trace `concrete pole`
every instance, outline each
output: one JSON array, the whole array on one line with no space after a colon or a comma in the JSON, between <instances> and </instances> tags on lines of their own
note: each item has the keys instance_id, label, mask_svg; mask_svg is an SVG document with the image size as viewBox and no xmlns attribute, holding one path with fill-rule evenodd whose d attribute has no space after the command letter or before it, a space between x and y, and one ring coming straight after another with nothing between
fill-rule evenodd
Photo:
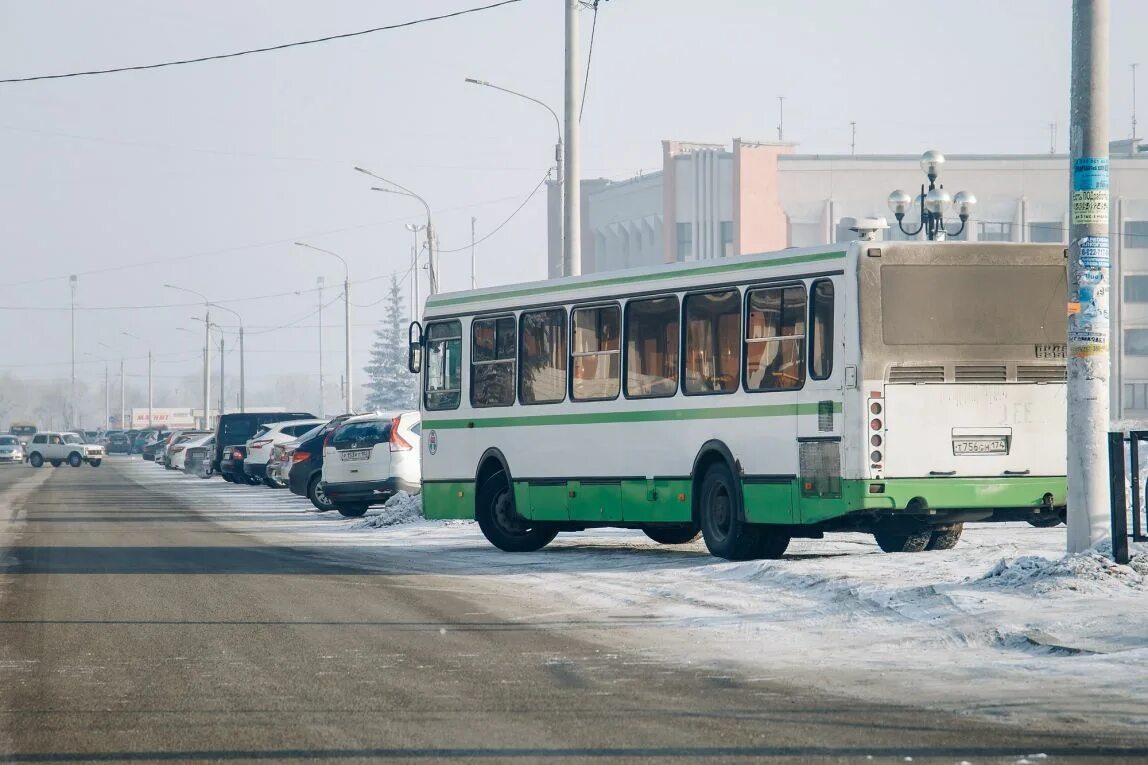
<instances>
[{"instance_id":1,"label":"concrete pole","mask_svg":"<svg viewBox=\"0 0 1148 765\"><path fill-rule=\"evenodd\" d=\"M75 344L75 303L77 284L77 275L70 275L71 307L71 368L70 409L69 420L75 419L77 410L76 393ZM74 426L70 420L66 425L69 429Z\"/></svg>"},{"instance_id":2,"label":"concrete pole","mask_svg":"<svg viewBox=\"0 0 1148 765\"><path fill-rule=\"evenodd\" d=\"M438 277L438 267L435 236L432 222L428 207L428 214L426 230L428 253L428 266L429 278L428 295L432 296L437 294L439 290Z\"/></svg>"},{"instance_id":3,"label":"concrete pole","mask_svg":"<svg viewBox=\"0 0 1148 765\"><path fill-rule=\"evenodd\" d=\"M419 276L418 269L418 236L416 230L415 235L415 242L412 246L412 285L411 321L418 321L418 311L419 294L418 283Z\"/></svg>"},{"instance_id":4,"label":"concrete pole","mask_svg":"<svg viewBox=\"0 0 1148 765\"><path fill-rule=\"evenodd\" d=\"M204 357L203 402L203 430L211 430L210 408L211 402L210 395L211 381L211 359L210 324L210 308L205 306L205 318L204 322L205 330Z\"/></svg>"},{"instance_id":5,"label":"concrete pole","mask_svg":"<svg viewBox=\"0 0 1148 765\"><path fill-rule=\"evenodd\" d=\"M121 358L120 370L121 386L120 417L121 429L126 430L130 429L131 425L125 425L126 413L126 400L125 385L124 360Z\"/></svg>"},{"instance_id":6,"label":"concrete pole","mask_svg":"<svg viewBox=\"0 0 1148 765\"><path fill-rule=\"evenodd\" d=\"M1108 114L1109 0L1073 0L1070 120L1070 148L1071 154L1069 283L1067 452L1068 506L1067 550L1071 553L1083 551L1108 535L1110 488L1107 473L1107 433L1109 426L1109 173Z\"/></svg>"},{"instance_id":7,"label":"concrete pole","mask_svg":"<svg viewBox=\"0 0 1148 765\"><path fill-rule=\"evenodd\" d=\"M318 356L319 392L319 407L318 416L322 417L325 409L324 392L323 346L323 292L324 278L321 276L317 278L319 302L318 309Z\"/></svg>"},{"instance_id":8,"label":"concrete pole","mask_svg":"<svg viewBox=\"0 0 1148 765\"><path fill-rule=\"evenodd\" d=\"M566 275L581 275L580 208L580 139L578 119L578 99L580 79L578 69L579 0L566 0L565 53L565 136L564 231L566 246Z\"/></svg>"},{"instance_id":9,"label":"concrete pole","mask_svg":"<svg viewBox=\"0 0 1148 765\"><path fill-rule=\"evenodd\" d=\"M350 285L349 271L345 273L344 288L345 315L344 319L345 329L345 374L344 383L345 387L344 396L346 412L353 412L352 359L351 336Z\"/></svg>"},{"instance_id":10,"label":"concrete pole","mask_svg":"<svg viewBox=\"0 0 1148 765\"><path fill-rule=\"evenodd\" d=\"M106 359L105 362L105 415L103 424L101 431L107 431L110 420L110 388L109 369Z\"/></svg>"},{"instance_id":11,"label":"concrete pole","mask_svg":"<svg viewBox=\"0 0 1148 765\"><path fill-rule=\"evenodd\" d=\"M245 355L244 332L244 328L241 322L239 330L240 369L240 385L239 404L240 412L245 412Z\"/></svg>"},{"instance_id":12,"label":"concrete pole","mask_svg":"<svg viewBox=\"0 0 1148 765\"><path fill-rule=\"evenodd\" d=\"M471 289L476 289L475 254L475 233L476 217L472 216L471 219L471 236L470 259L470 275Z\"/></svg>"},{"instance_id":13,"label":"concrete pole","mask_svg":"<svg viewBox=\"0 0 1148 765\"><path fill-rule=\"evenodd\" d=\"M564 200L565 196L564 179L564 144L560 133L555 148L556 172L556 186L559 203L558 228L560 246L561 270L561 275L566 275L565 271L569 262L569 254L565 231L565 209Z\"/></svg>"},{"instance_id":14,"label":"concrete pole","mask_svg":"<svg viewBox=\"0 0 1148 765\"><path fill-rule=\"evenodd\" d=\"M225 337L221 328L220 347L220 379L219 402L219 412L221 415L225 413L226 404L225 393Z\"/></svg>"},{"instance_id":15,"label":"concrete pole","mask_svg":"<svg viewBox=\"0 0 1148 765\"><path fill-rule=\"evenodd\" d=\"M153 354L149 348L148 355L148 428L153 430L154 426L153 416L154 402L153 367Z\"/></svg>"}]
</instances>

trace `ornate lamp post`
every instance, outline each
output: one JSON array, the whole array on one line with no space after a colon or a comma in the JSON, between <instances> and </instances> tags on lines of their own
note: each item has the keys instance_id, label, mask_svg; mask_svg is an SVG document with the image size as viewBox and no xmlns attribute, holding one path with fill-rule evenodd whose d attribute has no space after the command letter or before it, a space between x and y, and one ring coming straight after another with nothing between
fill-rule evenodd
<instances>
[{"instance_id":1,"label":"ornate lamp post","mask_svg":"<svg viewBox=\"0 0 1148 765\"><path fill-rule=\"evenodd\" d=\"M946 161L944 155L934 150L928 150L922 156L920 164L929 182L927 192L923 183L920 194L915 201L906 191L898 189L889 194L888 203L901 231L908 236L914 236L924 231L928 240L940 240L958 236L963 232L976 199L973 193L962 191L951 197L938 182L940 166ZM903 219L914 204L920 204L920 223L915 231L905 230ZM957 231L951 233L945 229L944 217L955 204L961 225Z\"/></svg>"}]
</instances>

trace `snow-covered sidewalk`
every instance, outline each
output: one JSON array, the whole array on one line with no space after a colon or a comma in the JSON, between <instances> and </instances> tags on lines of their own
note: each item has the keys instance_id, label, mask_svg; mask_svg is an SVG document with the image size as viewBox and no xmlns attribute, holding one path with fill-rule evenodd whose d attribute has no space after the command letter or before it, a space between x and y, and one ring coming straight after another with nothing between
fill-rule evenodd
<instances>
[{"instance_id":1,"label":"snow-covered sidewalk","mask_svg":"<svg viewBox=\"0 0 1148 765\"><path fill-rule=\"evenodd\" d=\"M840 534L821 540L795 540L783 560L731 563L710 558L701 542L675 547L659 546L633 530L601 530L562 535L539 553L508 555L489 547L474 523L421 521L418 498L399 497L360 520L313 512L309 503L286 492L203 481L136 462L121 466L130 477L149 487L173 493L219 523L256 535L269 543L328 547L333 556L354 558L357 563L462 577L483 608L527 622L584 633L590 641L644 652L655 660L711 666L714 672L814 686L865 699L904 702L1015 721L1072 728L1073 723L1148 730L1148 546L1135 546L1132 566L1118 566L1098 551L1066 558L1064 528L1038 529L1024 524L970 525L955 550L916 554L883 554L868 535Z\"/></svg>"}]
</instances>

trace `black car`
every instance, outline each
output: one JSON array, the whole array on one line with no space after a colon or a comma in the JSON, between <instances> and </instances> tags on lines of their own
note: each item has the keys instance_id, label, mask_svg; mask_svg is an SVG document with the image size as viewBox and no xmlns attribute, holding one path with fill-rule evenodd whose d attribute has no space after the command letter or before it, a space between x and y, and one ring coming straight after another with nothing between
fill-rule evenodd
<instances>
[{"instance_id":1,"label":"black car","mask_svg":"<svg viewBox=\"0 0 1148 765\"><path fill-rule=\"evenodd\" d=\"M354 415L346 414L335 418L322 427L309 438L300 442L293 455L295 460L288 474L288 487L293 494L307 497L318 511L323 512L331 510L335 507L326 496L321 485L324 446L329 435L344 421Z\"/></svg>"},{"instance_id":2,"label":"black car","mask_svg":"<svg viewBox=\"0 0 1148 765\"><path fill-rule=\"evenodd\" d=\"M240 413L224 414L219 417L215 435L215 449L211 467L227 481L237 483L248 483L248 476L244 473L245 444L263 424L300 419L316 419L313 414L305 412L261 412L257 413ZM228 452L225 460L225 451L231 447L240 447L237 454L234 450Z\"/></svg>"},{"instance_id":3,"label":"black car","mask_svg":"<svg viewBox=\"0 0 1148 765\"><path fill-rule=\"evenodd\" d=\"M132 442L128 435L122 432L114 432L107 435L106 453L110 455L113 454L130 454L131 450Z\"/></svg>"}]
</instances>

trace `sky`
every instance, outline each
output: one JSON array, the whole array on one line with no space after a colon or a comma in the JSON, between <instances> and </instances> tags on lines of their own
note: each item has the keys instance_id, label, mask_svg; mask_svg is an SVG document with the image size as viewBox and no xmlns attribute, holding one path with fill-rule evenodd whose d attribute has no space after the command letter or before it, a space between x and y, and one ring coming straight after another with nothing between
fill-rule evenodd
<instances>
[{"instance_id":1,"label":"sky","mask_svg":"<svg viewBox=\"0 0 1148 765\"><path fill-rule=\"evenodd\" d=\"M323 303L337 300L344 270L337 259L291 245L298 239L343 255L351 271L354 371L360 383L391 275L402 277L408 298L412 235L403 225L424 221L422 207L408 197L370 192L373 180L352 170L358 164L414 190L431 204L442 250L440 280L443 291L468 288L471 217L480 239L530 200L499 232L476 248L478 285L485 286L545 278L544 191L528 197L553 165L554 119L536 104L463 82L472 76L529 94L561 111L563 88L563 5L561 0L522 0L516 4L444 21L282 51L162 69L0 86L0 320L8 324L0 370L28 380L67 379L70 369L70 274L77 274L77 378L101 391L105 360L124 361L130 380L143 379L148 349L155 353L157 380L191 380L201 369L202 299L162 286L169 283L200 292L241 314L247 329L247 385L266 386L286 375L312 381L318 399L318 277L326 279ZM733 138L776 140L779 96L785 96L785 137L803 153L846 153L855 120L858 153L915 153L932 147L950 153L1047 152L1050 122L1058 123L1058 151L1067 150L1071 2L1052 0L886 2L881 0L604 0L600 7L582 126L583 177L623 178L660 168L662 138L727 143ZM485 0L246 0L0 1L0 78L134 65L241 50L397 23L485 4ZM1111 0L1111 136L1128 137L1132 95L1130 72L1148 33L1148 2ZM324 309L323 356L329 400L335 398L343 363L342 304ZM580 14L585 55L592 15ZM220 312L228 332L236 319Z\"/></svg>"}]
</instances>

